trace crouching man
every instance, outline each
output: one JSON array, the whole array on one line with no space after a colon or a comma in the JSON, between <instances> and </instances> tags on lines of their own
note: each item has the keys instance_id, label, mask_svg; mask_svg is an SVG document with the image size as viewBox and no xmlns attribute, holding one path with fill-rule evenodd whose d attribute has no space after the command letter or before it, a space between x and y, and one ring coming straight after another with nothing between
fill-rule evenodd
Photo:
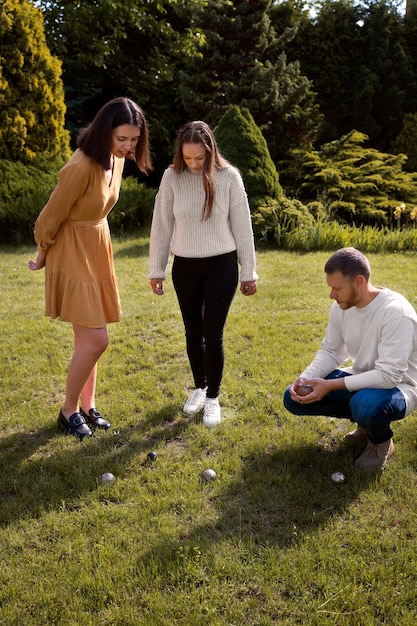
<instances>
[{"instance_id":1,"label":"crouching man","mask_svg":"<svg viewBox=\"0 0 417 626\"><path fill-rule=\"evenodd\" d=\"M284 393L284 404L287 410L296 415L321 415L348 419L357 424L357 428L345 437L368 445L353 465L359 470L371 472L384 468L394 449L392 438L391 422L402 419L417 407L417 315L412 305L401 295L387 288L373 286L370 281L371 270L368 260L360 251L350 247L338 250L329 259L324 268L330 290L330 298L335 301L331 307L325 337L314 359L298 378ZM341 367L349 360L353 363L349 367Z\"/></svg>"}]
</instances>

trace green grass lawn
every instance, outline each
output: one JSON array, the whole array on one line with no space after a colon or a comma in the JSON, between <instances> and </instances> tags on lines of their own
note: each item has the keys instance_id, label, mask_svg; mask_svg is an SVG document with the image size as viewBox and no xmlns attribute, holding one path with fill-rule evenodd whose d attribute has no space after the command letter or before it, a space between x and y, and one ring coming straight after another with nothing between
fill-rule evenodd
<instances>
[{"instance_id":1,"label":"green grass lawn","mask_svg":"<svg viewBox=\"0 0 417 626\"><path fill-rule=\"evenodd\" d=\"M153 295L147 282L148 242L146 235L114 242L115 259L124 314L120 324L109 325L110 345L100 362L96 406L112 423L112 429L82 443L57 431L56 424L73 344L70 326L43 317L43 272L31 273L26 265L35 248L0 249L1 422L0 449L0 624L22 626L42 625L83 626L182 626L417 625L417 426L415 414L394 425L396 452L387 470L375 476L357 474L352 467L356 452L341 441L351 425L341 419L293 417L282 408L282 393L316 352L325 329L330 302L323 267L330 253L301 254L263 250L258 252L259 292L254 298L235 297L225 330L226 366L221 398L223 423L210 431L198 420L183 419L181 409L191 385L182 323L170 277L163 298ZM412 254L370 255L374 282L402 292L416 305L416 255ZM216 469L217 481L203 483L200 473L207 467ZM338 469L346 475L345 485L333 485L329 475ZM117 477L113 485L100 485L101 473L110 471ZM159 455L152 464L146 457L151 449Z\"/></svg>"}]
</instances>

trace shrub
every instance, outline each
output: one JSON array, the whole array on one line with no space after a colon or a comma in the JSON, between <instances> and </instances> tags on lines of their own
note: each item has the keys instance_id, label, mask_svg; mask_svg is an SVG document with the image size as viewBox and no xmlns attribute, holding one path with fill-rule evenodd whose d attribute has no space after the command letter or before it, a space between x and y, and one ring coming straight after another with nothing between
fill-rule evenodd
<instances>
[{"instance_id":1,"label":"shrub","mask_svg":"<svg viewBox=\"0 0 417 626\"><path fill-rule=\"evenodd\" d=\"M111 229L113 233L123 234L137 230L140 227L149 226L151 222L154 200L157 190L149 188L143 183L138 183L136 179L132 177L126 177L122 182L119 200L114 208L110 213L108 218Z\"/></svg>"},{"instance_id":2,"label":"shrub","mask_svg":"<svg viewBox=\"0 0 417 626\"><path fill-rule=\"evenodd\" d=\"M366 224L380 228L394 225L393 216L396 206L404 202L407 212L411 212L417 203L417 174L402 170L406 161L405 154L391 155L362 145L368 138L362 133L354 130L339 139L324 145L318 151L301 149L293 151L292 156L294 161L298 162L298 167L293 165L292 172L300 176L294 183L299 199L308 205L319 200L323 205L329 218L339 222L359 226Z\"/></svg>"},{"instance_id":3,"label":"shrub","mask_svg":"<svg viewBox=\"0 0 417 626\"><path fill-rule=\"evenodd\" d=\"M314 218L306 207L299 200L283 197L279 200L269 198L265 198L264 202L259 204L252 214L252 219L253 227L256 238L264 241L273 242L277 244L281 247L287 235L293 230L298 228L302 228L314 225Z\"/></svg>"},{"instance_id":4,"label":"shrub","mask_svg":"<svg viewBox=\"0 0 417 626\"><path fill-rule=\"evenodd\" d=\"M30 165L6 160L0 160L0 243L20 244L33 242L33 230L35 221L39 213L48 201L49 197L57 182L59 169L65 164L61 159L38 156ZM146 226L150 224L152 212L155 190L147 188L144 184L138 184L136 179L130 177L122 180L119 202L109 215L109 223L113 232L122 233L135 230L140 226Z\"/></svg>"},{"instance_id":5,"label":"shrub","mask_svg":"<svg viewBox=\"0 0 417 626\"><path fill-rule=\"evenodd\" d=\"M58 171L63 164L62 160L56 158L52 159L41 156L36 158L28 165L18 162L13 162L6 160L0 160L0 243L8 243L19 244L33 241L33 227L37 216L47 201L56 183Z\"/></svg>"}]
</instances>

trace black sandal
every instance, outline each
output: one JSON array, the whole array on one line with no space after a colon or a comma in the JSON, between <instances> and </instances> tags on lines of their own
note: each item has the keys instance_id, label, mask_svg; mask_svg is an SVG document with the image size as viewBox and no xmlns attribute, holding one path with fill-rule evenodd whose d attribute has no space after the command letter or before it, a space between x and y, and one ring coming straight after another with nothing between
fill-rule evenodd
<instances>
[{"instance_id":1,"label":"black sandal","mask_svg":"<svg viewBox=\"0 0 417 626\"><path fill-rule=\"evenodd\" d=\"M78 436L81 440L85 437L92 437L92 431L88 426L83 416L78 412L72 414L68 420L63 414L61 408L57 422L59 426L63 429L69 434L76 436Z\"/></svg>"},{"instance_id":2,"label":"black sandal","mask_svg":"<svg viewBox=\"0 0 417 626\"><path fill-rule=\"evenodd\" d=\"M81 407L80 409L80 413L83 418L90 424L95 428L98 428L104 430L108 430L111 426L110 422L103 418L99 411L98 412L95 408L91 408L87 414Z\"/></svg>"}]
</instances>

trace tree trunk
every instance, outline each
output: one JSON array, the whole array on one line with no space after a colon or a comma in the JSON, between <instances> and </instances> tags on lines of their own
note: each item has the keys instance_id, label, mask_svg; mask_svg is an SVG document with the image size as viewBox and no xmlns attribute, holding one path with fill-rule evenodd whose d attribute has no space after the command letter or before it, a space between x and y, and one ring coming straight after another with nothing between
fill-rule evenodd
<instances>
[{"instance_id":1,"label":"tree trunk","mask_svg":"<svg viewBox=\"0 0 417 626\"><path fill-rule=\"evenodd\" d=\"M417 0L407 0L406 3L406 13L409 13L413 4L416 4Z\"/></svg>"}]
</instances>

